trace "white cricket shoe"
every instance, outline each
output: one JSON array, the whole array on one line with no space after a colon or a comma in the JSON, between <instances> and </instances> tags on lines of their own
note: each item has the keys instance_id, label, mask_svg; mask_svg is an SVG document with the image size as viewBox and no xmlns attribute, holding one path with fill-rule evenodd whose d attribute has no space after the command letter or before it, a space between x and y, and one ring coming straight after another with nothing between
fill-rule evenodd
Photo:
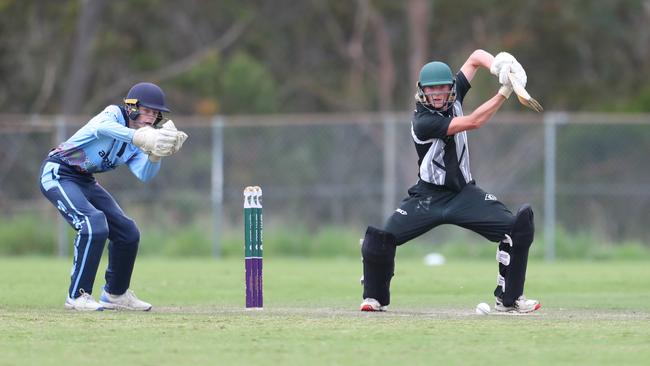
<instances>
[{"instance_id":1,"label":"white cricket shoe","mask_svg":"<svg viewBox=\"0 0 650 366\"><path fill-rule=\"evenodd\" d=\"M502 300L496 296L496 301L495 310L501 312L508 312L529 313L537 310L541 308L541 305L538 300L528 299L522 294L515 302L512 306L504 306Z\"/></svg>"},{"instance_id":2,"label":"white cricket shoe","mask_svg":"<svg viewBox=\"0 0 650 366\"><path fill-rule=\"evenodd\" d=\"M125 293L121 295L113 295L103 290L100 299L100 303L105 309L116 310L125 310L144 311L148 311L152 308L151 304L138 299L135 295L131 290L127 289Z\"/></svg>"},{"instance_id":3,"label":"white cricket shoe","mask_svg":"<svg viewBox=\"0 0 650 366\"><path fill-rule=\"evenodd\" d=\"M385 311L387 310L387 306L382 306L376 299L372 298L368 298L364 299L360 307L360 311L369 312L378 312Z\"/></svg>"},{"instance_id":4,"label":"white cricket shoe","mask_svg":"<svg viewBox=\"0 0 650 366\"><path fill-rule=\"evenodd\" d=\"M73 299L68 296L66 300L64 305L65 309L71 310L86 311L101 311L104 309L101 304L96 301L90 294L84 292L78 297Z\"/></svg>"}]
</instances>

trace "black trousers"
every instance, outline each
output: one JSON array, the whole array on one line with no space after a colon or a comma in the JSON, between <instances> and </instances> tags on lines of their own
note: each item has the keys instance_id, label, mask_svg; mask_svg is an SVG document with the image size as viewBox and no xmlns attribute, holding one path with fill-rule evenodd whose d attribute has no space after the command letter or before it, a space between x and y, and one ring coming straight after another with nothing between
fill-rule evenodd
<instances>
[{"instance_id":1,"label":"black trousers","mask_svg":"<svg viewBox=\"0 0 650 366\"><path fill-rule=\"evenodd\" d=\"M402 201L400 206L386 222L384 230L396 236L396 244L400 245L427 232L436 227L443 224L453 224L473 231L493 242L499 242L505 238L505 234L509 234L514 223L514 216L503 203L499 201L492 195L488 194L476 185L473 181L464 186L460 192L449 190L420 180L417 184L410 188L408 192L409 196Z\"/></svg>"}]
</instances>

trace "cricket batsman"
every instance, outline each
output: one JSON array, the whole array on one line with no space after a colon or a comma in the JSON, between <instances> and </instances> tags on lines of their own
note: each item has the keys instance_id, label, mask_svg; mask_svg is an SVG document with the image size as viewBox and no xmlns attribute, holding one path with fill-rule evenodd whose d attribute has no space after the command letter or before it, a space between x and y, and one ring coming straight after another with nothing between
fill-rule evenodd
<instances>
[{"instance_id":1,"label":"cricket batsman","mask_svg":"<svg viewBox=\"0 0 650 366\"><path fill-rule=\"evenodd\" d=\"M128 217L114 199L96 180L93 174L112 170L125 164L137 178L144 182L149 181L157 174L161 166L161 158L173 154L179 150L188 136L183 132L177 130L172 121L163 122L163 113L169 112L162 89L155 84L142 82L135 85L130 89L122 105L111 105L95 116L66 141L50 151L41 168L40 190L77 232L74 242L74 256L69 289L65 305L66 309L85 311L100 311L104 309L147 311L151 309L152 305L137 298L129 288L140 239L140 233L133 219ZM92 296L94 280L107 238L109 240L108 251L108 267L105 274L106 283L98 303Z\"/></svg>"},{"instance_id":2,"label":"cricket batsman","mask_svg":"<svg viewBox=\"0 0 650 366\"><path fill-rule=\"evenodd\" d=\"M496 258L498 262L497 286L494 292L496 300L495 311L526 313L532 312L542 307L537 300L528 299L523 295L528 255L534 236L533 212L530 205L524 203L514 215L492 194L486 192L477 186L470 170L467 131L480 128L487 123L513 92L512 83L526 86L527 76L522 66L510 53L502 52L495 56L483 50L476 50L469 57L455 76L447 64L437 61L428 63L421 68L415 96L415 109L411 126L411 135L418 155L419 181L408 190L408 195L388 219L383 229L368 227L362 245L364 288L360 311L384 311L390 302L390 283L394 273L396 247L442 224L453 224L473 231L498 244ZM480 67L487 69L498 78L501 86L496 94L468 115L463 115L462 104L475 74Z\"/></svg>"}]
</instances>

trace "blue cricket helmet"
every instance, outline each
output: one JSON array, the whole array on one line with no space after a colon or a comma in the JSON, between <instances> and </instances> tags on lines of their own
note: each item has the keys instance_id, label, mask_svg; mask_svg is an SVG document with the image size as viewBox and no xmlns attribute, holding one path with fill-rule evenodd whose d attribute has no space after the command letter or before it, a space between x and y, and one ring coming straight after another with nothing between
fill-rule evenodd
<instances>
[{"instance_id":1,"label":"blue cricket helmet","mask_svg":"<svg viewBox=\"0 0 650 366\"><path fill-rule=\"evenodd\" d=\"M160 111L170 113L170 109L166 106L165 95L161 88L153 83L145 82L141 82L134 85L129 91L124 101L127 105L133 105L142 106Z\"/></svg>"}]
</instances>

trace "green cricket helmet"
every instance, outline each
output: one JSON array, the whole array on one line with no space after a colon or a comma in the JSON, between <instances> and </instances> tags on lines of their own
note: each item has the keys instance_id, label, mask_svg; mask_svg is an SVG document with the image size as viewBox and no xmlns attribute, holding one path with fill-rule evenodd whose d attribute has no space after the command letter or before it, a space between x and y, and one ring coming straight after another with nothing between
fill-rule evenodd
<instances>
[{"instance_id":1,"label":"green cricket helmet","mask_svg":"<svg viewBox=\"0 0 650 366\"><path fill-rule=\"evenodd\" d=\"M456 99L455 80L450 67L445 63L437 61L433 61L426 64L421 68L418 82L416 99L421 103L429 106L435 109L429 102L424 92L423 88L428 86L447 85L452 86L448 92L440 92L430 93L427 95L431 95L443 93L448 95L447 100L443 107L437 109L446 110L454 103Z\"/></svg>"}]
</instances>

